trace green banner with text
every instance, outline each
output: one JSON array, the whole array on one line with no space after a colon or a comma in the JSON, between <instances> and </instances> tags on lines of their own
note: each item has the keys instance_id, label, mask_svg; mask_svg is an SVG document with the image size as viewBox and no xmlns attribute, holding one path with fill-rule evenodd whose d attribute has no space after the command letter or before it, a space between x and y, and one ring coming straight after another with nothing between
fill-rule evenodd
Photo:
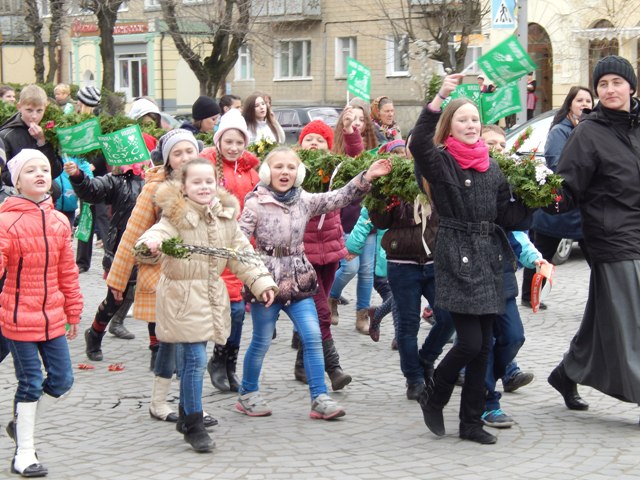
<instances>
[{"instance_id":1,"label":"green banner with text","mask_svg":"<svg viewBox=\"0 0 640 480\"><path fill-rule=\"evenodd\" d=\"M535 64L524 49L516 37L512 35L504 41L479 58L477 63L481 70L498 86L502 86L520 78L537 68Z\"/></svg>"},{"instance_id":2,"label":"green banner with text","mask_svg":"<svg viewBox=\"0 0 640 480\"><path fill-rule=\"evenodd\" d=\"M68 155L77 155L89 152L100 148L100 144L98 138L101 134L100 123L98 118L93 118L69 127L56 128L56 132L62 152Z\"/></svg>"},{"instance_id":3,"label":"green banner with text","mask_svg":"<svg viewBox=\"0 0 640 480\"><path fill-rule=\"evenodd\" d=\"M109 165L116 166L127 165L149 160L150 155L143 138L139 125L136 124L106 135L100 135L98 138L106 160Z\"/></svg>"},{"instance_id":4,"label":"green banner with text","mask_svg":"<svg viewBox=\"0 0 640 480\"><path fill-rule=\"evenodd\" d=\"M520 112L522 108L520 100L518 81L514 81L506 85L497 88L495 92L488 94L486 93L481 95L481 105L483 124L491 124L509 115Z\"/></svg>"},{"instance_id":5,"label":"green banner with text","mask_svg":"<svg viewBox=\"0 0 640 480\"><path fill-rule=\"evenodd\" d=\"M370 100L371 72L369 68L359 62L351 57L347 57L347 90L351 93L369 102Z\"/></svg>"}]
</instances>

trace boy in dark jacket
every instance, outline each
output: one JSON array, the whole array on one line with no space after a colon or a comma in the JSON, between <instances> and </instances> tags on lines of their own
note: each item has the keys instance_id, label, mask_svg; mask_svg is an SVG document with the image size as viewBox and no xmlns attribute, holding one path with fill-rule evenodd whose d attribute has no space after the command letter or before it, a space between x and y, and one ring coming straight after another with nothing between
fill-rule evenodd
<instances>
[{"instance_id":1,"label":"boy in dark jacket","mask_svg":"<svg viewBox=\"0 0 640 480\"><path fill-rule=\"evenodd\" d=\"M0 139L4 142L6 158L11 159L24 148L37 149L47 157L51 166L51 172L52 178L56 178L63 171L62 163L51 144L46 142L44 132L40 124L43 118L48 101L46 93L42 88L36 85L29 85L21 90L17 106L18 111L0 127ZM0 160L2 182L6 185L12 185L10 175L4 160Z\"/></svg>"}]
</instances>

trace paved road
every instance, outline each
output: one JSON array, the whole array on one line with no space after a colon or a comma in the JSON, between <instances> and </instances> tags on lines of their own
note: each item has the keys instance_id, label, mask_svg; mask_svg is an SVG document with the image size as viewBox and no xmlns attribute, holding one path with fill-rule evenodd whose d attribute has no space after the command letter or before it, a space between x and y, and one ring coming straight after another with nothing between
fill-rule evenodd
<instances>
[{"instance_id":1,"label":"paved road","mask_svg":"<svg viewBox=\"0 0 640 480\"><path fill-rule=\"evenodd\" d=\"M407 401L397 353L389 348L392 337L391 318L383 323L380 344L354 331L354 307L341 307L342 318L334 333L345 370L355 378L350 386L334 395L348 410L345 418L332 422L310 420L308 390L293 379L294 351L290 348L291 326L284 314L278 324L278 332L263 369L262 390L274 410L272 417L252 418L234 412L235 395L217 392L205 382L204 407L221 421L212 431L218 445L213 454L194 453L169 424L153 420L147 415L152 378L148 368L149 352L146 348L146 324L129 319L126 323L138 336L129 342L106 335L104 342L105 361L94 363L96 370L75 372L75 385L69 396L59 403L58 409L45 415L38 426L37 435L39 457L49 468L51 479L325 479L428 479L632 479L640 478L638 407L622 403L583 386L581 393L591 406L588 412L569 412L545 379L563 353L579 323L587 292L588 268L577 251L568 263L557 268L556 284L547 300L549 310L535 314L522 312L528 339L518 358L522 367L536 373L536 382L503 398L503 408L519 422L514 428L498 431L498 444L491 446L479 445L457 438L458 388L444 414L448 434L439 440L426 430L417 402ZM0 438L1 478L12 478L9 467L14 445L3 432L10 415L15 383L10 356L0 367ZM91 270L80 277L86 301L82 327L86 329L105 290L99 266L98 249ZM82 337L71 344L74 365L86 361ZM123 361L124 372L107 372L108 364ZM244 348L249 342L251 330L249 321L243 335ZM173 384L173 404L177 407L178 383ZM345 294L354 300L355 289L351 284ZM428 325L423 325L420 336L427 334Z\"/></svg>"}]
</instances>

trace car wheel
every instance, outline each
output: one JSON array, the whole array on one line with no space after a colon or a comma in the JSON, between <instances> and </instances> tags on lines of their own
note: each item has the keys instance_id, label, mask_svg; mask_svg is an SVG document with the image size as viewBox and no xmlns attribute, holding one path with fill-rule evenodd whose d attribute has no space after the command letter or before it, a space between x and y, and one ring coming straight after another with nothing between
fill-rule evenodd
<instances>
[{"instance_id":1,"label":"car wheel","mask_svg":"<svg viewBox=\"0 0 640 480\"><path fill-rule=\"evenodd\" d=\"M561 240L558 246L555 254L552 261L553 265L560 265L564 263L569 259L572 249L574 241L571 239L565 239L567 238Z\"/></svg>"}]
</instances>

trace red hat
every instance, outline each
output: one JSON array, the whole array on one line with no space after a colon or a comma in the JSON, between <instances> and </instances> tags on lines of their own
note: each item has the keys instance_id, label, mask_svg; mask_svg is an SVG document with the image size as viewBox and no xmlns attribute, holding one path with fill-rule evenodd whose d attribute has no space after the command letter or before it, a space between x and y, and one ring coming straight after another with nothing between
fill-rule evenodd
<instances>
[{"instance_id":1,"label":"red hat","mask_svg":"<svg viewBox=\"0 0 640 480\"><path fill-rule=\"evenodd\" d=\"M321 120L314 120L306 125L301 132L299 139L300 145L305 136L311 133L321 135L327 142L329 150L331 150L333 145L334 135L333 130L326 123Z\"/></svg>"}]
</instances>

